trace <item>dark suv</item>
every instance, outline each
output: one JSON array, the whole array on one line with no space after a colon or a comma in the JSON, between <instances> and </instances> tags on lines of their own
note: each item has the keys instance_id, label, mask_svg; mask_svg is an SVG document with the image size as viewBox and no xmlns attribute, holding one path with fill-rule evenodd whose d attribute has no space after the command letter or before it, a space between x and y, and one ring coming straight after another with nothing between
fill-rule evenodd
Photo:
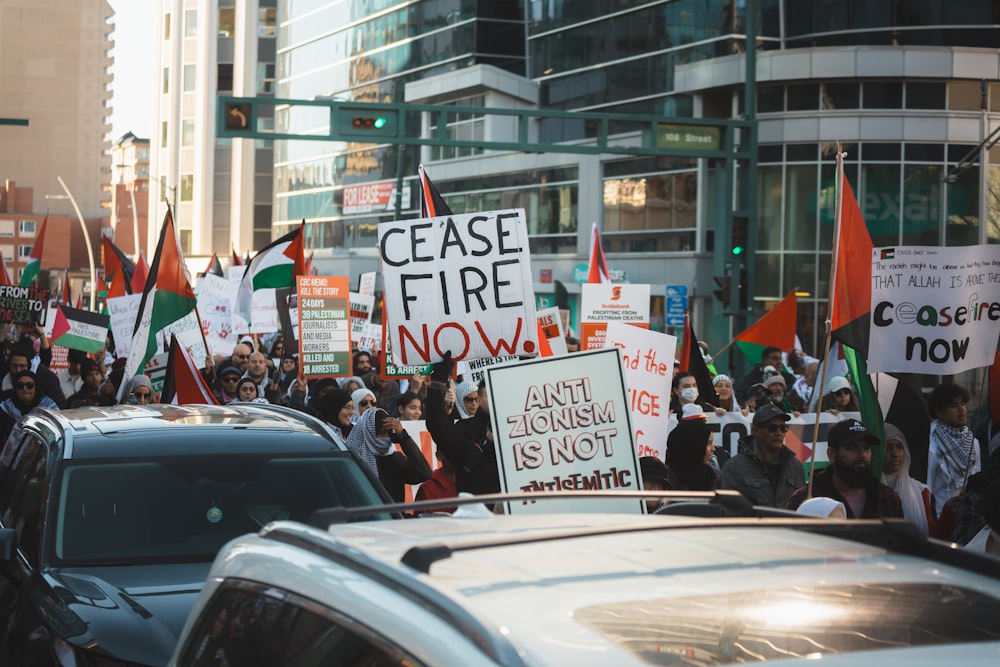
<instances>
[{"instance_id":1,"label":"dark suv","mask_svg":"<svg viewBox=\"0 0 1000 667\"><path fill-rule=\"evenodd\" d=\"M158 666L167 662L217 551L231 539L280 519L305 521L318 507L371 505L390 501L379 483L322 422L300 412L268 405L236 404L226 407L154 405L33 412L21 420L0 452L0 665Z\"/></svg>"}]
</instances>

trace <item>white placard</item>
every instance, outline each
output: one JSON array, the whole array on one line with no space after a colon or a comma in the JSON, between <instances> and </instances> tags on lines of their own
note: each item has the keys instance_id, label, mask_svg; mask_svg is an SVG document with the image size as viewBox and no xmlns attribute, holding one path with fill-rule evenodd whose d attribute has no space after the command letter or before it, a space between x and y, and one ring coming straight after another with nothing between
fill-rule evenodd
<instances>
[{"instance_id":1,"label":"white placard","mask_svg":"<svg viewBox=\"0 0 1000 667\"><path fill-rule=\"evenodd\" d=\"M609 322L606 330L605 347L616 347L621 349L634 433L634 442L646 442L639 456L651 455L663 459L665 454L672 375L677 341L677 337L618 322Z\"/></svg>"},{"instance_id":2,"label":"white placard","mask_svg":"<svg viewBox=\"0 0 1000 667\"><path fill-rule=\"evenodd\" d=\"M110 327L115 341L115 357L124 358L128 356L142 297L141 293L108 298L106 302L110 320Z\"/></svg>"},{"instance_id":3,"label":"white placard","mask_svg":"<svg viewBox=\"0 0 1000 667\"><path fill-rule=\"evenodd\" d=\"M514 354L537 355L537 336L527 228L524 209L517 209L382 223L378 227L388 328L389 344L401 366L437 362L450 350L453 359L483 358Z\"/></svg>"},{"instance_id":4,"label":"white placard","mask_svg":"<svg viewBox=\"0 0 1000 667\"><path fill-rule=\"evenodd\" d=\"M374 297L360 293L350 292L349 302L351 334L352 339L357 340L361 335L364 329L365 325L371 321L372 314L374 307Z\"/></svg>"},{"instance_id":5,"label":"white placard","mask_svg":"<svg viewBox=\"0 0 1000 667\"><path fill-rule=\"evenodd\" d=\"M962 247L906 246L874 248L872 259L872 291L869 346L867 358L869 372L901 372L946 375L992 365L1000 333L1000 245L979 245Z\"/></svg>"},{"instance_id":6,"label":"white placard","mask_svg":"<svg viewBox=\"0 0 1000 667\"><path fill-rule=\"evenodd\" d=\"M376 272L365 272L360 275L359 286L359 294L366 295L374 296L376 283Z\"/></svg>"},{"instance_id":7,"label":"white placard","mask_svg":"<svg viewBox=\"0 0 1000 667\"><path fill-rule=\"evenodd\" d=\"M638 459L634 445L620 351L616 348L492 367L487 370L487 382L502 492L542 492L559 490L641 490ZM546 501L542 503L507 503L507 513L574 512L646 512L643 501L605 498Z\"/></svg>"},{"instance_id":8,"label":"white placard","mask_svg":"<svg viewBox=\"0 0 1000 667\"><path fill-rule=\"evenodd\" d=\"M227 357L231 354L235 343L231 318L232 314L232 301L227 298L214 295L198 295L198 309L205 338L212 354Z\"/></svg>"}]
</instances>

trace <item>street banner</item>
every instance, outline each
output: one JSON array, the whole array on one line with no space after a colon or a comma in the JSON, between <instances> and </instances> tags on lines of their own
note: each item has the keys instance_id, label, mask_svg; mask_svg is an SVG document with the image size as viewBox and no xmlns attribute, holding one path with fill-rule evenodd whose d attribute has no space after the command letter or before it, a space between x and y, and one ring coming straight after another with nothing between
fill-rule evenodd
<instances>
[{"instance_id":1,"label":"street banner","mask_svg":"<svg viewBox=\"0 0 1000 667\"><path fill-rule=\"evenodd\" d=\"M605 348L604 337L608 321L618 321L648 329L649 323L650 285L626 284L594 283L582 285L581 310L580 316L581 326L580 350L593 350Z\"/></svg>"},{"instance_id":2,"label":"street banner","mask_svg":"<svg viewBox=\"0 0 1000 667\"><path fill-rule=\"evenodd\" d=\"M546 338L554 356L561 356L568 353L563 326L563 318L558 307L554 307L536 311L536 318L542 334Z\"/></svg>"},{"instance_id":3,"label":"street banner","mask_svg":"<svg viewBox=\"0 0 1000 667\"><path fill-rule=\"evenodd\" d=\"M558 357L549 357L489 368L486 375L502 493L588 490L641 490L641 485L619 348L615 348ZM506 513L589 512L614 512L645 513L645 503L638 499L628 500L605 498L548 501L544 503L506 503Z\"/></svg>"},{"instance_id":4,"label":"street banner","mask_svg":"<svg viewBox=\"0 0 1000 667\"><path fill-rule=\"evenodd\" d=\"M364 326L371 321L372 314L374 307L374 297L360 293L350 292L350 322L352 339L356 340L359 339L364 330Z\"/></svg>"},{"instance_id":5,"label":"street banner","mask_svg":"<svg viewBox=\"0 0 1000 667\"><path fill-rule=\"evenodd\" d=\"M306 378L351 376L351 342L349 316L349 282L347 276L297 276L300 365L302 376Z\"/></svg>"},{"instance_id":6,"label":"street banner","mask_svg":"<svg viewBox=\"0 0 1000 667\"><path fill-rule=\"evenodd\" d=\"M376 272L365 272L360 275L359 284L359 293L365 295L374 296L376 283Z\"/></svg>"},{"instance_id":7,"label":"street banner","mask_svg":"<svg viewBox=\"0 0 1000 667\"><path fill-rule=\"evenodd\" d=\"M0 322L5 322L23 325L45 325L47 320L48 304L50 290L46 289L8 285L0 285Z\"/></svg>"},{"instance_id":8,"label":"street banner","mask_svg":"<svg viewBox=\"0 0 1000 667\"><path fill-rule=\"evenodd\" d=\"M674 336L644 329L620 322L608 322L605 340L605 348L617 347L621 350L633 427L634 441L647 443L638 450L638 456L653 456L664 459L668 429L667 417L669 410L673 369L677 340Z\"/></svg>"},{"instance_id":9,"label":"street banner","mask_svg":"<svg viewBox=\"0 0 1000 667\"><path fill-rule=\"evenodd\" d=\"M453 360L511 355L536 355L538 351L527 226L523 209L515 209L380 223L378 227L388 330L388 343L401 365L438 362L450 351Z\"/></svg>"},{"instance_id":10,"label":"street banner","mask_svg":"<svg viewBox=\"0 0 1000 667\"><path fill-rule=\"evenodd\" d=\"M899 372L947 375L992 365L1000 333L1000 253L995 244L956 247L917 246L874 247L872 257L872 292L869 348L867 354L868 372Z\"/></svg>"},{"instance_id":11,"label":"street banner","mask_svg":"<svg viewBox=\"0 0 1000 667\"><path fill-rule=\"evenodd\" d=\"M115 349L115 356L119 358L125 358L129 355L132 337L142 298L142 293L107 298L106 303L110 321L110 328L114 337Z\"/></svg>"}]
</instances>

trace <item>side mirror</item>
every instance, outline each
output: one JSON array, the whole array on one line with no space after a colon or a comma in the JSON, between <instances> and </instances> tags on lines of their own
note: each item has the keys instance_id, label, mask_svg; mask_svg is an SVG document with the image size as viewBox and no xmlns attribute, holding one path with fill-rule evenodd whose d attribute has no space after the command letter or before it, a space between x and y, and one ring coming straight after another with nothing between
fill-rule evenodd
<instances>
[{"instance_id":1,"label":"side mirror","mask_svg":"<svg viewBox=\"0 0 1000 667\"><path fill-rule=\"evenodd\" d=\"M0 562L5 563L12 561L15 556L18 538L16 529L0 529Z\"/></svg>"}]
</instances>

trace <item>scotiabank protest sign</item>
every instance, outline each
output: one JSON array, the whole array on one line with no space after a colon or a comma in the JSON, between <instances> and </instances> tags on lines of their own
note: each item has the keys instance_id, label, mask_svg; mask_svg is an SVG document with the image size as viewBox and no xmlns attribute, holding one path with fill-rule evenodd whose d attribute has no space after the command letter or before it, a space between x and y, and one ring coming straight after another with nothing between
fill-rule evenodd
<instances>
[{"instance_id":1,"label":"scotiabank protest sign","mask_svg":"<svg viewBox=\"0 0 1000 667\"><path fill-rule=\"evenodd\" d=\"M406 366L440 361L447 351L455 360L513 355L537 355L537 331L530 267L528 237L524 209L516 209L383 223L378 226L389 342L398 364Z\"/></svg>"}]
</instances>

